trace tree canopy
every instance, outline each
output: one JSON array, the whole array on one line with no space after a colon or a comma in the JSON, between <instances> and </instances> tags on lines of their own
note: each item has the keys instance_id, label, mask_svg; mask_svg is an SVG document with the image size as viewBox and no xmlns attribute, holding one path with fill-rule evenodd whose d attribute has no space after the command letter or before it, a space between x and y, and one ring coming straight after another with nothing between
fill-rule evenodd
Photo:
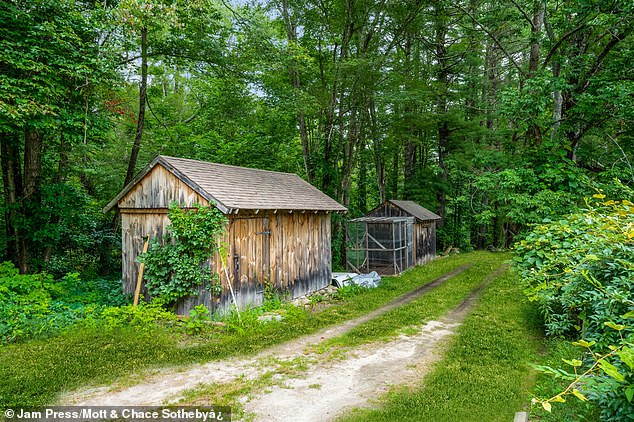
<instances>
[{"instance_id":1,"label":"tree canopy","mask_svg":"<svg viewBox=\"0 0 634 422\"><path fill-rule=\"evenodd\" d=\"M75 270L99 273L117 272L117 221L99 211L152 156L166 154L250 167L295 172L349 208L351 217L362 214L386 199L412 199L443 216L439 246L463 248L507 247L530 225L571 213L596 187L609 191L613 179L632 186L634 83L632 79L634 5L628 1L463 0L459 1L263 0L255 2L156 0L87 1L9 0L0 4L0 133L4 223L1 252L23 272L43 270L60 274ZM334 219L335 240L340 242L344 219Z\"/></svg>"}]
</instances>

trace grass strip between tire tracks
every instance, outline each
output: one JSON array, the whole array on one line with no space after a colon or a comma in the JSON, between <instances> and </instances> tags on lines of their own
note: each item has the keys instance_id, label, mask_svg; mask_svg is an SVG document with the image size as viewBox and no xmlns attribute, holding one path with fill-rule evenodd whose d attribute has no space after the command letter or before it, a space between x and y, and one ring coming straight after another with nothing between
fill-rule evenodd
<instances>
[{"instance_id":1,"label":"grass strip between tire tracks","mask_svg":"<svg viewBox=\"0 0 634 422\"><path fill-rule=\"evenodd\" d=\"M412 326L419 326L433 319L437 319L458 306L477 289L478 289L491 272L499 268L509 256L504 254L492 254L484 257L466 270L456 275L446 282L440 283L433 289L424 289L425 294L420 294L413 299L378 316L352 329L340 336L326 341L319 346L318 350L324 351L331 347L341 346L351 347L379 340L388 340L396 335L402 330Z\"/></svg>"}]
</instances>

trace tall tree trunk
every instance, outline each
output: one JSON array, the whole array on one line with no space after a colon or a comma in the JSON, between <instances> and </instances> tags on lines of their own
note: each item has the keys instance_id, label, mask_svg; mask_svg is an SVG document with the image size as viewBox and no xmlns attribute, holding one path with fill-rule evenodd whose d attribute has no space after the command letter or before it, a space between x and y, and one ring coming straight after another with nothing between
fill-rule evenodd
<instances>
[{"instance_id":1,"label":"tall tree trunk","mask_svg":"<svg viewBox=\"0 0 634 422\"><path fill-rule=\"evenodd\" d=\"M440 178L443 184L437 195L438 205L438 214L443 220L439 221L439 226L443 226L446 213L446 195L445 191L448 179L448 169L446 161L448 153L448 148L450 131L447 120L448 106L449 78L448 62L446 41L447 31L446 12L441 2L436 2L434 6L435 12L435 38L437 66L438 66L437 75L438 88L436 110L437 116L439 120L437 125L438 141L438 164L441 170Z\"/></svg>"},{"instance_id":2,"label":"tall tree trunk","mask_svg":"<svg viewBox=\"0 0 634 422\"><path fill-rule=\"evenodd\" d=\"M486 82L484 85L484 94L486 106L486 121L485 125L491 134L495 127L495 113L497 97L498 81L498 69L497 50L495 44L491 41L487 39L485 54L485 70Z\"/></svg>"},{"instance_id":3,"label":"tall tree trunk","mask_svg":"<svg viewBox=\"0 0 634 422\"><path fill-rule=\"evenodd\" d=\"M23 173L24 177L23 184L23 197L28 200L33 198L39 194L40 183L42 163L42 152L43 142L41 134L37 130L27 129L25 133L24 162L24 169Z\"/></svg>"},{"instance_id":4,"label":"tall tree trunk","mask_svg":"<svg viewBox=\"0 0 634 422\"><path fill-rule=\"evenodd\" d=\"M125 179L123 185L124 188L132 181L134 177L144 129L147 94L148 66L148 61L147 50L148 46L147 41L147 27L141 28L141 78L139 88L139 108L137 124L134 140L130 155ZM119 211L115 207L115 215L113 221L113 231L117 231L119 227L120 217Z\"/></svg>"},{"instance_id":5,"label":"tall tree trunk","mask_svg":"<svg viewBox=\"0 0 634 422\"><path fill-rule=\"evenodd\" d=\"M375 166L376 172L377 184L379 195L379 199L381 203L385 202L387 198L386 197L386 189L385 160L382 154L375 153Z\"/></svg>"},{"instance_id":6,"label":"tall tree trunk","mask_svg":"<svg viewBox=\"0 0 634 422\"><path fill-rule=\"evenodd\" d=\"M0 154L2 169L4 201L5 207L5 226L7 242L7 248L5 258L18 266L18 234L16 228L16 215L19 207L18 198L22 191L22 175L20 167L20 157L17 139L13 133L4 132L0 134L0 141L1 149Z\"/></svg>"},{"instance_id":7,"label":"tall tree trunk","mask_svg":"<svg viewBox=\"0 0 634 422\"><path fill-rule=\"evenodd\" d=\"M531 25L531 34L529 58L529 69L527 75L528 78L535 76L539 68L540 56L540 37L544 23L545 7L543 1L537 0L534 3L533 13ZM531 123L528 129L528 138L530 144L537 145L541 143L542 139L542 133L541 129L537 123ZM532 119L536 120L537 116L533 114Z\"/></svg>"},{"instance_id":8,"label":"tall tree trunk","mask_svg":"<svg viewBox=\"0 0 634 422\"><path fill-rule=\"evenodd\" d=\"M21 214L27 222L33 214L34 207L39 204L40 196L41 179L43 138L39 131L27 127L25 134L24 153L23 182ZM26 232L27 228L23 227L17 230L18 244L18 266L21 273L25 274L29 272L29 262L32 252L33 245L29 240Z\"/></svg>"},{"instance_id":9,"label":"tall tree trunk","mask_svg":"<svg viewBox=\"0 0 634 422\"><path fill-rule=\"evenodd\" d=\"M299 99L301 92L301 82L298 65L292 57L289 66L289 74L295 97L296 105L296 118L302 145L303 160L307 179L312 184L315 178L315 171L312 156L312 150L308 133L305 115L300 104ZM298 42L297 33L297 27L290 14L289 8L287 0L282 0L280 13L281 12L285 25L287 40L291 49L295 48Z\"/></svg>"},{"instance_id":10,"label":"tall tree trunk","mask_svg":"<svg viewBox=\"0 0 634 422\"><path fill-rule=\"evenodd\" d=\"M368 211L367 202L367 190L368 176L367 165L365 156L361 156L359 162L359 170L358 193L358 201L357 206L360 212L364 214Z\"/></svg>"},{"instance_id":11,"label":"tall tree trunk","mask_svg":"<svg viewBox=\"0 0 634 422\"><path fill-rule=\"evenodd\" d=\"M540 37L544 23L545 9L545 3L541 0L537 0L534 2L533 15L531 25L531 39L529 61L529 69L528 76L530 77L534 76L538 69L540 60Z\"/></svg>"},{"instance_id":12,"label":"tall tree trunk","mask_svg":"<svg viewBox=\"0 0 634 422\"><path fill-rule=\"evenodd\" d=\"M415 188L417 161L417 141L415 138L415 129L411 123L412 115L414 112L411 101L406 101L402 110L404 117L405 124L404 131L405 142L404 151L403 169L404 179L404 199L412 199ZM404 63L406 79L406 85L416 77L413 73L412 58L412 44L410 34L408 33L403 47L404 55ZM407 87L408 91L413 88Z\"/></svg>"},{"instance_id":13,"label":"tall tree trunk","mask_svg":"<svg viewBox=\"0 0 634 422\"><path fill-rule=\"evenodd\" d=\"M399 179L399 162L400 148L396 148L393 153L392 169L390 181L389 187L390 186L389 199L399 199L398 191Z\"/></svg>"},{"instance_id":14,"label":"tall tree trunk","mask_svg":"<svg viewBox=\"0 0 634 422\"><path fill-rule=\"evenodd\" d=\"M133 180L135 173L138 156L141 146L141 144L144 128L146 106L147 92L148 66L147 59L147 27L141 28L141 79L139 89L139 109L137 125L134 142L131 151L126 176L124 182L124 187Z\"/></svg>"},{"instance_id":15,"label":"tall tree trunk","mask_svg":"<svg viewBox=\"0 0 634 422\"><path fill-rule=\"evenodd\" d=\"M69 159L68 155L67 144L64 135L60 134L60 146L58 166L56 178L56 183L60 185L65 182L66 177L65 177ZM52 257L53 249L53 244L49 244L44 248L43 261L48 265ZM60 223L60 215L58 213L51 218L50 225L54 226ZM61 191L58 199L63 200L64 191Z\"/></svg>"},{"instance_id":16,"label":"tall tree trunk","mask_svg":"<svg viewBox=\"0 0 634 422\"><path fill-rule=\"evenodd\" d=\"M553 93L553 126L551 134L551 140L556 140L559 135L558 133L561 122L562 116L563 98L561 90L555 90ZM559 79L561 68L560 61L553 61L552 68L552 72L554 77Z\"/></svg>"},{"instance_id":17,"label":"tall tree trunk","mask_svg":"<svg viewBox=\"0 0 634 422\"><path fill-rule=\"evenodd\" d=\"M372 140L374 162L375 166L376 180L380 203L383 203L386 199L386 185L385 168L386 162L383 149L383 145L377 125L376 114L376 105L373 99L371 97L368 112L371 141Z\"/></svg>"}]
</instances>

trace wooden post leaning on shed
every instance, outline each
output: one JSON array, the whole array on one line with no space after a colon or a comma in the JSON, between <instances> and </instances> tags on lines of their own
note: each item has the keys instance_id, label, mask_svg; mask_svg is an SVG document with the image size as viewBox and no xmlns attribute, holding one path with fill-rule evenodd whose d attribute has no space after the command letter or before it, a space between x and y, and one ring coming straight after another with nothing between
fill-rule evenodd
<instances>
[{"instance_id":1,"label":"wooden post leaning on shed","mask_svg":"<svg viewBox=\"0 0 634 422\"><path fill-rule=\"evenodd\" d=\"M139 299L141 286L143 277L145 263L141 262L139 269L135 291L133 305L134 307L138 306ZM144 244L142 254L147 253L149 245L150 238L149 235Z\"/></svg>"},{"instance_id":2,"label":"wooden post leaning on shed","mask_svg":"<svg viewBox=\"0 0 634 422\"><path fill-rule=\"evenodd\" d=\"M222 270L224 271L230 291L231 296L238 316L239 321L241 322L241 317L238 304L227 268L227 259L228 251L218 238L218 248L219 252L218 252ZM230 226L234 223L231 221ZM228 227L227 229L229 232L230 230Z\"/></svg>"},{"instance_id":3,"label":"wooden post leaning on shed","mask_svg":"<svg viewBox=\"0 0 634 422\"><path fill-rule=\"evenodd\" d=\"M223 269L229 286L231 295L235 306L239 321L241 322L241 317L238 305L234 291L232 285L226 266L225 266L223 262L222 267Z\"/></svg>"}]
</instances>

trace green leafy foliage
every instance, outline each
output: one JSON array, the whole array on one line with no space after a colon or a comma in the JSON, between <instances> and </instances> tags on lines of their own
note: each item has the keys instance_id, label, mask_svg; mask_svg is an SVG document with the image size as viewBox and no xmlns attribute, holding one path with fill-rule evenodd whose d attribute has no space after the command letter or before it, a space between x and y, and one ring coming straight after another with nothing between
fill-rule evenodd
<instances>
[{"instance_id":1,"label":"green leafy foliage","mask_svg":"<svg viewBox=\"0 0 634 422\"><path fill-rule=\"evenodd\" d=\"M204 284L215 296L219 296L222 291L218 275L213 273L210 268L210 261L215 253L219 253L221 249L220 238L224 232L227 222L226 217L216 208L211 206L205 207L200 205L194 210L184 210L172 203L168 215L171 223L168 229L168 233L163 243L155 239L147 253L139 257L139 261L146 263L144 276L149 294L154 298L169 304L183 298L197 294L197 289Z\"/></svg>"},{"instance_id":2,"label":"green leafy foliage","mask_svg":"<svg viewBox=\"0 0 634 422\"><path fill-rule=\"evenodd\" d=\"M547 332L553 335L572 334L578 332L586 339L611 342L619 338L616 330L606 330L604 323L612 322L620 324L627 322L621 317L632 307L631 292L632 272L634 268L634 205L627 200L619 201L604 201L594 204L588 204L588 208L584 213L572 214L561 220L536 227L532 233L516 245L517 265L526 284L526 292L531 300L536 301L544 311ZM597 199L602 199L603 195L599 194Z\"/></svg>"},{"instance_id":3,"label":"green leafy foliage","mask_svg":"<svg viewBox=\"0 0 634 422\"><path fill-rule=\"evenodd\" d=\"M544 367L538 369L569 381L569 386L561 393L549 399L535 400L550 407L552 402L564 401L562 395L571 394L581 400L589 400L598 404L603 419L612 421L631 420L634 415L632 399L634 388L633 353L634 329L631 319L634 302L632 287L634 268L634 204L628 200L607 200L604 194L598 193L583 212L569 215L558 221L538 226L516 246L516 264L525 284L525 292L531 300L538 303L544 315L547 333L554 336L563 335L577 339L573 344L586 349L587 353L580 359L564 360L574 371ZM626 189L629 198L633 192Z\"/></svg>"},{"instance_id":4,"label":"green leafy foliage","mask_svg":"<svg viewBox=\"0 0 634 422\"><path fill-rule=\"evenodd\" d=\"M203 305L199 305L190 310L189 318L186 325L186 330L188 334L193 335L200 334L205 327L206 323L209 323L211 320L208 309Z\"/></svg>"},{"instance_id":5,"label":"green leafy foliage","mask_svg":"<svg viewBox=\"0 0 634 422\"><path fill-rule=\"evenodd\" d=\"M163 325L176 322L176 317L174 313L167 311L161 306L157 304L147 304L141 303L139 306L129 305L118 307L108 307L102 310L96 319L84 323L84 325L96 325L108 329L120 328L129 326L142 331L154 331L157 327L157 322Z\"/></svg>"},{"instance_id":6,"label":"green leafy foliage","mask_svg":"<svg viewBox=\"0 0 634 422\"><path fill-rule=\"evenodd\" d=\"M70 328L77 324L93 324L107 307L123 305L127 299L121 294L121 282L117 279L100 279L82 280L77 273L72 273L56 280L53 275L44 273L21 275L12 263L7 262L0 264L0 343L13 342L36 336L48 336Z\"/></svg>"}]
</instances>

